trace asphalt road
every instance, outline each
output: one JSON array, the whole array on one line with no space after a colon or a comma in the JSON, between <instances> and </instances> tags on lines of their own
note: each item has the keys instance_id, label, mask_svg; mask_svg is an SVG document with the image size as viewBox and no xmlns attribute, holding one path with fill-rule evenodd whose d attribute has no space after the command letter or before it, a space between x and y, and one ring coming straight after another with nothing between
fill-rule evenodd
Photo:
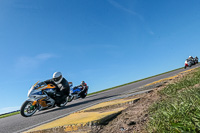
<instances>
[{"instance_id":1,"label":"asphalt road","mask_svg":"<svg viewBox=\"0 0 200 133\"><path fill-rule=\"evenodd\" d=\"M67 104L65 107L61 108L53 108L48 110L42 111L36 113L31 117L26 118L21 116L20 114L0 119L0 133L16 133L25 131L29 129L37 126L51 121L60 118L77 111L91 106L101 102L110 100L120 96L121 94L135 89L139 87L158 80L169 77L173 76L182 71L185 71L185 69L181 69L165 74L155 77L141 81L131 84L101 93L89 96L84 99L79 99ZM200 65L200 64L196 65L191 67L192 68L199 67ZM187 70L189 69L191 68L187 68Z\"/></svg>"}]
</instances>

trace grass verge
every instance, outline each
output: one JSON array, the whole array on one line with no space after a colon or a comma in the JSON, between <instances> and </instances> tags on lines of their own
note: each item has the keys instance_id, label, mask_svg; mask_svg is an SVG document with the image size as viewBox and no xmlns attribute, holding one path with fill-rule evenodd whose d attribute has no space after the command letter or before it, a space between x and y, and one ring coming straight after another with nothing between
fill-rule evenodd
<instances>
[{"instance_id":1,"label":"grass verge","mask_svg":"<svg viewBox=\"0 0 200 133\"><path fill-rule=\"evenodd\" d=\"M158 76L168 73L178 70L184 68L182 67L180 68L179 68L166 72L152 76L142 79L131 82L127 83L117 86L106 89L99 91L87 94L90 95L97 94L98 93L110 90L120 87L128 85L134 83L144 80Z\"/></svg>"},{"instance_id":2,"label":"grass verge","mask_svg":"<svg viewBox=\"0 0 200 133\"><path fill-rule=\"evenodd\" d=\"M179 81L175 83L171 84L170 84L162 90L160 91L160 95L164 98L151 106L149 110L149 121L147 125L147 131L150 132L157 132L161 133L168 132L172 133L183 132L194 132L199 133L200 131L200 77L200 68L197 68L196 71L184 77Z\"/></svg>"},{"instance_id":3,"label":"grass verge","mask_svg":"<svg viewBox=\"0 0 200 133\"><path fill-rule=\"evenodd\" d=\"M11 114L0 115L0 119L3 118L7 117L21 113L20 112L19 110L18 112L10 113Z\"/></svg>"}]
</instances>

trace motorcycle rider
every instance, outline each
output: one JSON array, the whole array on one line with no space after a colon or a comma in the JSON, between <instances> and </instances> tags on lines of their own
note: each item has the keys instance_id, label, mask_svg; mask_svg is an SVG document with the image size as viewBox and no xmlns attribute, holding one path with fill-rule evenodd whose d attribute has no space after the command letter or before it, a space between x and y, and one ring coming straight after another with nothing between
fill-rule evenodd
<instances>
[{"instance_id":1,"label":"motorcycle rider","mask_svg":"<svg viewBox=\"0 0 200 133\"><path fill-rule=\"evenodd\" d=\"M64 101L63 100L65 101L64 102L67 102L63 99L65 99L67 95L68 97L69 95L70 89L68 81L63 77L61 72L56 72L53 74L53 78L45 81L43 81L47 84L52 84L56 86L56 96L60 99L57 101L62 102Z\"/></svg>"},{"instance_id":2,"label":"motorcycle rider","mask_svg":"<svg viewBox=\"0 0 200 133\"><path fill-rule=\"evenodd\" d=\"M188 60L191 61L192 65L196 64L195 63L195 61L193 57L191 56L189 56Z\"/></svg>"},{"instance_id":3,"label":"motorcycle rider","mask_svg":"<svg viewBox=\"0 0 200 133\"><path fill-rule=\"evenodd\" d=\"M198 57L196 55L194 59L196 64L197 62L198 64Z\"/></svg>"},{"instance_id":4,"label":"motorcycle rider","mask_svg":"<svg viewBox=\"0 0 200 133\"><path fill-rule=\"evenodd\" d=\"M194 58L191 56L190 55L188 59L192 61Z\"/></svg>"},{"instance_id":5,"label":"motorcycle rider","mask_svg":"<svg viewBox=\"0 0 200 133\"><path fill-rule=\"evenodd\" d=\"M83 91L88 88L87 83L86 85L85 81L82 81L80 85L79 85L74 88L81 87L82 92Z\"/></svg>"},{"instance_id":6,"label":"motorcycle rider","mask_svg":"<svg viewBox=\"0 0 200 133\"><path fill-rule=\"evenodd\" d=\"M80 85L75 87L80 87L82 92L79 94L83 93L86 93L88 88L87 83L86 85L85 81L82 81Z\"/></svg>"},{"instance_id":7,"label":"motorcycle rider","mask_svg":"<svg viewBox=\"0 0 200 133\"><path fill-rule=\"evenodd\" d=\"M86 92L88 88L87 83L86 85L85 81L82 81L80 85L74 87L74 89L79 88L80 88L83 93L85 91Z\"/></svg>"},{"instance_id":8,"label":"motorcycle rider","mask_svg":"<svg viewBox=\"0 0 200 133\"><path fill-rule=\"evenodd\" d=\"M76 90L78 88L82 89L81 90L79 94L78 93L79 98L82 94L87 93L88 87L87 85L83 80L80 85L74 87L73 89ZM74 98L75 97L71 94L68 96L70 97L68 101L69 102L71 102Z\"/></svg>"}]
</instances>

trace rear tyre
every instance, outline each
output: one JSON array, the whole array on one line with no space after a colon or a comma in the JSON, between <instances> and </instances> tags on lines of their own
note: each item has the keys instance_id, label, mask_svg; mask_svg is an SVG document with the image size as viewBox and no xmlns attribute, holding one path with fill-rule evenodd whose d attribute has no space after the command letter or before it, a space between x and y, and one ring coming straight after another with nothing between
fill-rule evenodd
<instances>
[{"instance_id":1,"label":"rear tyre","mask_svg":"<svg viewBox=\"0 0 200 133\"><path fill-rule=\"evenodd\" d=\"M82 92L80 95L80 96L83 100L87 95L87 93Z\"/></svg>"},{"instance_id":2,"label":"rear tyre","mask_svg":"<svg viewBox=\"0 0 200 133\"><path fill-rule=\"evenodd\" d=\"M36 106L32 107L32 103L34 102L31 101L25 101L22 106L20 110L21 115L24 117L29 117L33 115L37 110Z\"/></svg>"}]
</instances>

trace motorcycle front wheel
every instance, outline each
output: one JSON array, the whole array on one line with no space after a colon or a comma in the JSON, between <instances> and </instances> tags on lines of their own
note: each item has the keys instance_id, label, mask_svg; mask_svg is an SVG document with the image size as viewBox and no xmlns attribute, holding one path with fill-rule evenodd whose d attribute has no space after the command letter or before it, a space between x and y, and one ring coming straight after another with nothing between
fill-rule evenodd
<instances>
[{"instance_id":1,"label":"motorcycle front wheel","mask_svg":"<svg viewBox=\"0 0 200 133\"><path fill-rule=\"evenodd\" d=\"M38 109L34 106L35 107L32 107L32 103L34 102L31 101L25 101L22 106L20 110L21 115L25 117L29 117L33 115L37 110Z\"/></svg>"}]
</instances>

